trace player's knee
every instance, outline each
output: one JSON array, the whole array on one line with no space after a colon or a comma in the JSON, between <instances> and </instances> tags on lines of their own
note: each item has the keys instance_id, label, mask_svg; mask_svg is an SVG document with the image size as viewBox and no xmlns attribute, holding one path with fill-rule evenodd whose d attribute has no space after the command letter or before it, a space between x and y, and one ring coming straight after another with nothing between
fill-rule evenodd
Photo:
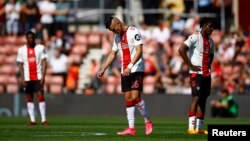
<instances>
[{"instance_id":1,"label":"player's knee","mask_svg":"<svg viewBox=\"0 0 250 141\"><path fill-rule=\"evenodd\" d=\"M130 107L134 106L134 102L130 100L126 100L126 104L125 102L126 106L126 107Z\"/></svg>"},{"instance_id":2,"label":"player's knee","mask_svg":"<svg viewBox=\"0 0 250 141\"><path fill-rule=\"evenodd\" d=\"M141 102L143 100L139 97L137 97L136 99L135 97L134 103L137 104Z\"/></svg>"},{"instance_id":3,"label":"player's knee","mask_svg":"<svg viewBox=\"0 0 250 141\"><path fill-rule=\"evenodd\" d=\"M197 96L193 97L192 98L192 103L197 103L199 99L198 98Z\"/></svg>"},{"instance_id":4,"label":"player's knee","mask_svg":"<svg viewBox=\"0 0 250 141\"><path fill-rule=\"evenodd\" d=\"M33 96L27 96L26 99L27 102L33 102Z\"/></svg>"},{"instance_id":5,"label":"player's knee","mask_svg":"<svg viewBox=\"0 0 250 141\"><path fill-rule=\"evenodd\" d=\"M38 95L38 101L41 102L45 101L44 98L44 96L42 95Z\"/></svg>"}]
</instances>

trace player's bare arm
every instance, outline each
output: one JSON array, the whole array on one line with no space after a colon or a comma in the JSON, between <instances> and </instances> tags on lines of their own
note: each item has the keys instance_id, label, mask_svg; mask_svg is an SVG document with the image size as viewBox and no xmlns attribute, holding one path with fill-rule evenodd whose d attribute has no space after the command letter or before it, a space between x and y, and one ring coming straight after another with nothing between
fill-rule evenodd
<instances>
[{"instance_id":1,"label":"player's bare arm","mask_svg":"<svg viewBox=\"0 0 250 141\"><path fill-rule=\"evenodd\" d=\"M178 51L179 51L179 52L181 56L185 62L186 63L187 63L190 68L194 71L200 71L201 69L201 67L200 66L196 66L191 63L191 62L188 58L187 53L186 53L188 49L188 46L186 44L182 43L182 44Z\"/></svg>"},{"instance_id":2,"label":"player's bare arm","mask_svg":"<svg viewBox=\"0 0 250 141\"><path fill-rule=\"evenodd\" d=\"M134 64L136 64L136 63L140 58L142 55L143 49L142 48L142 44L141 44L139 45L138 45L134 48L136 48L136 53L132 60L131 61L131 62L127 68L125 69L124 74L126 76L128 76L131 72L131 70Z\"/></svg>"},{"instance_id":3,"label":"player's bare arm","mask_svg":"<svg viewBox=\"0 0 250 141\"><path fill-rule=\"evenodd\" d=\"M47 64L46 63L46 59L42 59L42 75L41 84L43 85L45 81L46 68Z\"/></svg>"},{"instance_id":4,"label":"player's bare arm","mask_svg":"<svg viewBox=\"0 0 250 141\"><path fill-rule=\"evenodd\" d=\"M21 79L22 84L25 86L26 86L26 83L24 78L24 74L23 63L21 62L19 62L19 68Z\"/></svg>"},{"instance_id":5,"label":"player's bare arm","mask_svg":"<svg viewBox=\"0 0 250 141\"><path fill-rule=\"evenodd\" d=\"M101 78L106 70L113 61L115 59L117 51L113 51L113 49L108 56L108 57L104 65L98 73L97 76L99 78Z\"/></svg>"}]
</instances>

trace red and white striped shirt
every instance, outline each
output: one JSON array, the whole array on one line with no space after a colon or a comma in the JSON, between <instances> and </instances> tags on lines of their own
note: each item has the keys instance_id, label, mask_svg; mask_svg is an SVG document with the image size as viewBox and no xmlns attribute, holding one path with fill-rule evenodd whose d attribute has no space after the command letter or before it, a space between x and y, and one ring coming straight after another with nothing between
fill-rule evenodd
<instances>
[{"instance_id":1,"label":"red and white striped shirt","mask_svg":"<svg viewBox=\"0 0 250 141\"><path fill-rule=\"evenodd\" d=\"M136 27L129 26L126 32L124 32L122 36L118 35L115 35L112 49L113 51L117 51L119 50L121 57L121 63L122 61L121 69L121 73L125 72L124 71L131 62L136 53L136 48L134 48L138 45L143 44L142 40L141 35ZM143 72L144 70L144 61L142 57L141 55L141 57L134 65L131 70L132 74L134 72Z\"/></svg>"},{"instance_id":2,"label":"red and white striped shirt","mask_svg":"<svg viewBox=\"0 0 250 141\"><path fill-rule=\"evenodd\" d=\"M214 43L211 37L207 38L202 36L200 32L198 32L189 36L187 40L184 43L190 48L189 50L189 54L191 62L193 65L202 67L201 71L197 72L195 72L192 70L190 70L190 73L196 73L201 74L204 76L209 76L211 72L210 67L210 55L213 54L214 54Z\"/></svg>"},{"instance_id":3,"label":"red and white striped shirt","mask_svg":"<svg viewBox=\"0 0 250 141\"><path fill-rule=\"evenodd\" d=\"M23 45L22 47L18 49L17 62L19 62L23 63L24 71L24 77L25 81L41 80L42 76L42 60L46 58L47 58L47 54L44 46L40 44L39 44L34 47L35 48L29 47L26 46L28 45Z\"/></svg>"}]
</instances>

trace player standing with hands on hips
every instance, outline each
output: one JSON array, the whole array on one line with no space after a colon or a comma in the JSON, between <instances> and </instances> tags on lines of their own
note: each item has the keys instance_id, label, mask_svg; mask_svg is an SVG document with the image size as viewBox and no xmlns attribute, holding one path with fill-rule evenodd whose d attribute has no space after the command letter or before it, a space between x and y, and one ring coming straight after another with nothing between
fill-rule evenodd
<instances>
[{"instance_id":1,"label":"player standing with hands on hips","mask_svg":"<svg viewBox=\"0 0 250 141\"><path fill-rule=\"evenodd\" d=\"M45 126L49 125L46 119L46 105L44 97L43 88L45 79L46 63L47 54L44 46L40 44L35 45L35 35L33 32L29 31L26 34L26 36L27 44L18 49L17 61L19 64L19 69L20 73L24 91L26 93L28 113L30 117L30 120L29 125L36 125L35 115L34 94L36 95L39 102L39 108L41 116L41 121L44 126Z\"/></svg>"},{"instance_id":2,"label":"player standing with hands on hips","mask_svg":"<svg viewBox=\"0 0 250 141\"><path fill-rule=\"evenodd\" d=\"M183 43L179 49L180 54L184 60L189 66L190 70L189 69L190 76L192 96L192 100L189 109L188 115L189 117L188 134L207 134L207 131L203 129L205 113L207 99L210 94L211 86L211 65L213 60L214 54L214 42L210 36L214 30L214 26L213 21L209 18L202 19L200 24L201 26L201 31L193 34L189 36L187 40ZM187 52L189 49L189 57L188 59Z\"/></svg>"},{"instance_id":3,"label":"player standing with hands on hips","mask_svg":"<svg viewBox=\"0 0 250 141\"><path fill-rule=\"evenodd\" d=\"M124 93L126 104L127 117L129 128L127 128L123 131L116 133L119 135L136 135L135 122L135 106L137 106L141 114L144 118L145 124L145 134L148 135L152 134L153 127L152 123L149 118L148 112L144 100L140 96L143 87L144 67L144 61L142 56L143 50L143 45L142 41L141 36L137 28L123 24L118 18L114 17L109 17L106 21L106 28L115 33L114 40L111 52L109 54L105 63L97 75L99 78L103 76L104 72L113 61L115 59L117 51L119 51L121 56L122 65L121 70L121 78L122 92Z\"/></svg>"}]
</instances>

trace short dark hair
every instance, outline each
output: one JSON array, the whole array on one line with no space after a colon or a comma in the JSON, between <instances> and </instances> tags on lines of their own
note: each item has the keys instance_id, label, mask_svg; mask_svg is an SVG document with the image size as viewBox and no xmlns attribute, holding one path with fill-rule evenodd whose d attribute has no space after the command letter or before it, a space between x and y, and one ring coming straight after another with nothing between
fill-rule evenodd
<instances>
[{"instance_id":1,"label":"short dark hair","mask_svg":"<svg viewBox=\"0 0 250 141\"><path fill-rule=\"evenodd\" d=\"M106 29L109 29L111 25L112 21L114 17L110 16L112 17L108 17L106 20L106 24L105 22Z\"/></svg>"},{"instance_id":2,"label":"short dark hair","mask_svg":"<svg viewBox=\"0 0 250 141\"><path fill-rule=\"evenodd\" d=\"M29 32L26 32L26 36L31 35L34 37L35 37L35 33L31 31L27 31Z\"/></svg>"},{"instance_id":3,"label":"short dark hair","mask_svg":"<svg viewBox=\"0 0 250 141\"><path fill-rule=\"evenodd\" d=\"M207 24L210 23L213 27L214 25L214 19L210 17L203 17L205 18L201 18L200 25L200 27L202 27Z\"/></svg>"}]
</instances>

